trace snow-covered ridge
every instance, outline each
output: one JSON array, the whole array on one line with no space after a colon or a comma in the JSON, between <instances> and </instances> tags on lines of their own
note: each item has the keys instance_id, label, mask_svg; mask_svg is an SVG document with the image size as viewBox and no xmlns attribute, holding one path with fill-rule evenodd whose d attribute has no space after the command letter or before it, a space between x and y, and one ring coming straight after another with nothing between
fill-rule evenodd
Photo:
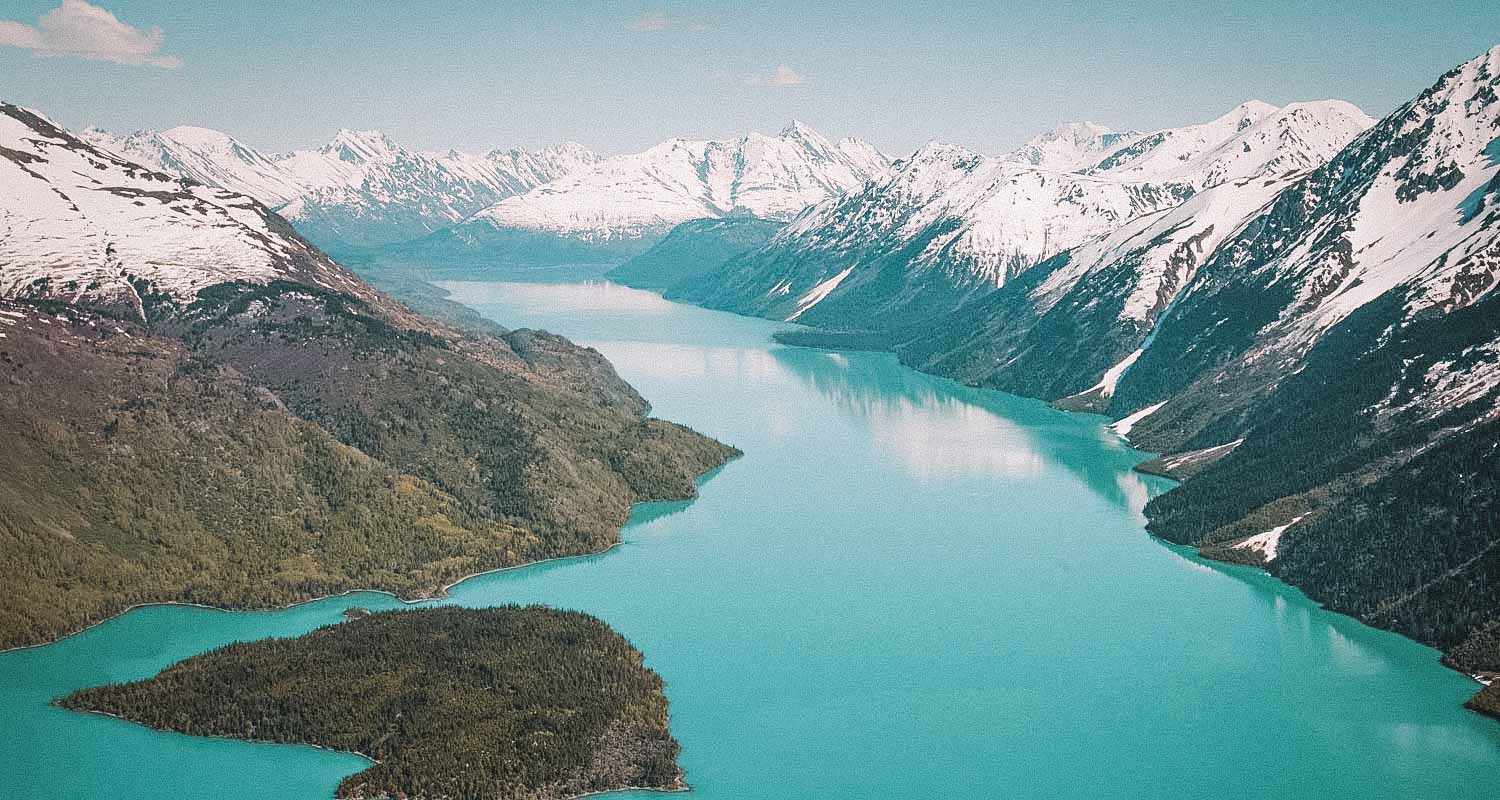
<instances>
[{"instance_id":1,"label":"snow-covered ridge","mask_svg":"<svg viewBox=\"0 0 1500 800\"><path fill-rule=\"evenodd\" d=\"M9 104L0 104L0 296L56 300L110 307L142 317L162 295L188 302L203 288L230 281L266 282L283 278L361 295L366 293L360 283L295 234L280 218L249 196L180 179L102 151L33 113Z\"/></svg>"},{"instance_id":2,"label":"snow-covered ridge","mask_svg":"<svg viewBox=\"0 0 1500 800\"><path fill-rule=\"evenodd\" d=\"M808 206L855 187L885 169L889 160L871 145L853 138L833 143L805 125L795 121L774 137L755 133L732 141L669 140L640 153L611 157L521 195L504 199L474 216L473 223L594 239L635 238L693 219L748 214L767 219L790 219Z\"/></svg>"},{"instance_id":3,"label":"snow-covered ridge","mask_svg":"<svg viewBox=\"0 0 1500 800\"><path fill-rule=\"evenodd\" d=\"M103 149L166 173L254 196L323 241L363 245L410 239L461 220L501 198L515 195L596 162L598 158L580 145L569 143L538 151L495 150L481 154L415 152L403 148L378 131L341 130L322 148L284 153L263 153L224 133L203 128L179 127L163 131L142 131L121 137L93 128L80 137Z\"/></svg>"},{"instance_id":4,"label":"snow-covered ridge","mask_svg":"<svg viewBox=\"0 0 1500 800\"><path fill-rule=\"evenodd\" d=\"M1375 120L1350 103L1336 100L1291 103L1281 108L1259 101L1249 101L1210 122L1144 134L1111 148L1093 163L1080 169L1087 174L1127 180L1179 184L1197 190L1229 181L1255 177L1271 177L1320 165L1342 149L1354 136L1373 125Z\"/></svg>"},{"instance_id":5,"label":"snow-covered ridge","mask_svg":"<svg viewBox=\"0 0 1500 800\"><path fill-rule=\"evenodd\" d=\"M1005 160L1061 171L1075 171L1091 166L1106 154L1120 149L1141 138L1142 134L1135 131L1117 132L1107 127L1090 122L1063 123L1050 131L1037 135L1021 147L1002 157Z\"/></svg>"},{"instance_id":6,"label":"snow-covered ridge","mask_svg":"<svg viewBox=\"0 0 1500 800\"><path fill-rule=\"evenodd\" d=\"M1335 329L1344 337L1360 336L1367 354L1402 354L1400 373L1382 401L1364 410L1387 424L1407 425L1448 414L1482 420L1495 417L1492 402L1500 340L1482 321L1443 322L1450 315L1492 298L1500 280L1500 50L1499 46L1443 75L1436 84L1355 139L1327 163L1293 181L1209 256L1157 329L1177 346L1148 351L1122 379L1119 392L1138 404L1170 394L1185 409L1226 380L1256 379L1269 388L1294 369ZM1442 324L1450 336L1411 341L1406 329ZM1204 320L1228 320L1225 332L1201 329ZM1136 386L1151 386L1150 392L1130 391Z\"/></svg>"},{"instance_id":7,"label":"snow-covered ridge","mask_svg":"<svg viewBox=\"0 0 1500 800\"><path fill-rule=\"evenodd\" d=\"M1154 237L1172 225L1197 250L1190 259L1177 252L1184 240L1156 254L1126 312L1145 321L1185 283L1200 256L1275 193L1267 184L1324 163L1373 121L1348 103L1326 101L1275 107L1251 101L1208 123L1146 134L1117 134L1089 122L1062 126L1004 157L987 157L954 144L931 143L856 190L824 201L801 214L757 253L736 265L741 274L724 277L734 296L708 296L711 304L778 317L847 327L901 323L906 305L921 307L967 298L997 289L1038 263L1172 210L1199 192L1233 182L1251 193L1228 200L1226 191L1149 232ZM1047 296L1055 299L1090 269L1127 248L1142 248L1139 229L1122 240L1106 242L1080 257L1048 284ZM811 312L789 302L851 266L855 270ZM868 286L880 272L882 285L890 287L894 259L908 275L893 297L874 297ZM841 301L843 295L860 297L858 309ZM1196 228L1179 226L1189 217L1199 220Z\"/></svg>"}]
</instances>

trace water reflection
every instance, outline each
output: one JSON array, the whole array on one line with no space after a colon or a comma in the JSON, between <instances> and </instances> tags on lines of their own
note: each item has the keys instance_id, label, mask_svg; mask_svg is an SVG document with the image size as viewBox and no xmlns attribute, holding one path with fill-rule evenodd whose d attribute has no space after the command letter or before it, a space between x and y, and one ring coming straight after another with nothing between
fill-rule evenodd
<instances>
[{"instance_id":1,"label":"water reflection","mask_svg":"<svg viewBox=\"0 0 1500 800\"><path fill-rule=\"evenodd\" d=\"M528 283L474 283L452 282L444 285L462 296L465 304L482 306L504 303L524 315L557 314L574 314L582 312L629 312L636 315L649 314L671 314L677 305L656 294L633 289L604 281L573 284Z\"/></svg>"},{"instance_id":2,"label":"water reflection","mask_svg":"<svg viewBox=\"0 0 1500 800\"><path fill-rule=\"evenodd\" d=\"M1149 499L1169 487L1171 483L1130 471L1130 465L1146 457L1116 445L1114 458L1098 458L1099 425L1075 415L1064 414L1035 401L987 392L896 367L893 355L861 352L840 353L801 348L774 348L768 352L775 361L830 401L836 409L869 425L875 443L907 469L912 478L927 481L969 475L1036 477L1052 466L1070 472L1098 496L1138 517Z\"/></svg>"}]
</instances>

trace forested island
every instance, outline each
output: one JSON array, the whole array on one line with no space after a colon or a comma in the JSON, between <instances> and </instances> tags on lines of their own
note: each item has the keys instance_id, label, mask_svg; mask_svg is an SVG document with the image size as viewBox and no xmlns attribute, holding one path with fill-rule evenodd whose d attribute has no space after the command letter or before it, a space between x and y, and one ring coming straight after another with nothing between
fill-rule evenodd
<instances>
[{"instance_id":1,"label":"forested island","mask_svg":"<svg viewBox=\"0 0 1500 800\"><path fill-rule=\"evenodd\" d=\"M485 609L438 608L370 614L296 638L237 643L187 659L146 680L82 690L57 701L64 708L110 714L154 728L194 735L313 745L363 754L376 763L342 781L336 795L341 798L562 798L625 788L686 789L676 758L680 748L670 733L662 682L627 640L590 615L535 606Z\"/></svg>"}]
</instances>

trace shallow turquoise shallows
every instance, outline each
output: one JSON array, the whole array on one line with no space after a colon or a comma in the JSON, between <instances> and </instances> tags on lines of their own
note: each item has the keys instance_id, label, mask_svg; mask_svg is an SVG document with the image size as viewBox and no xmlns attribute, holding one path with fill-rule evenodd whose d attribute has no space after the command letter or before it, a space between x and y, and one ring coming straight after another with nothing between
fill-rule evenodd
<instances>
[{"instance_id":1,"label":"shallow turquoise shallows","mask_svg":"<svg viewBox=\"0 0 1500 800\"><path fill-rule=\"evenodd\" d=\"M455 587L448 603L544 603L594 613L631 639L665 679L687 776L698 798L1112 798L1500 797L1500 725L1461 710L1475 683L1440 666L1434 651L1328 613L1257 571L1210 565L1151 539L1142 528L1141 506L1168 485L1128 470L1141 457L1105 430L1099 418L1059 413L1038 402L964 388L903 369L890 356L783 348L769 342L776 325L671 304L654 295L604 284L454 284L459 298L507 325L545 327L599 348L663 415L735 444L746 454L705 481L697 501L639 507L621 547L600 555L474 578ZM53 645L0 655L0 796L22 798L317 798L365 763L355 756L292 746L257 745L155 733L121 721L57 710L46 701L77 687L146 676L183 657L237 639L295 635L339 619L343 608L397 608L388 596L366 592L269 613L229 613L186 607L145 608Z\"/></svg>"}]
</instances>

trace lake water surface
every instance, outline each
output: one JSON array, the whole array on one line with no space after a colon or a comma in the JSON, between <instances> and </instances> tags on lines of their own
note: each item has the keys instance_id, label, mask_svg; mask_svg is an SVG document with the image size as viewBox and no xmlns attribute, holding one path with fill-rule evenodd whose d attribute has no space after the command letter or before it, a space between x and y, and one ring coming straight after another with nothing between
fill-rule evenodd
<instances>
[{"instance_id":1,"label":"lake water surface","mask_svg":"<svg viewBox=\"0 0 1500 800\"><path fill-rule=\"evenodd\" d=\"M1477 685L1439 665L1435 651L1321 610L1258 571L1207 564L1151 539L1142 528L1143 503L1170 484L1129 471L1141 459L1092 417L1059 413L1038 402L965 388L902 368L888 355L783 348L769 341L777 325L669 303L652 294L604 284L450 283L458 298L508 326L544 327L600 349L662 415L737 445L746 455L708 478L697 501L639 506L620 546L609 553L474 578L455 587L446 602L470 606L540 602L595 614L628 637L664 678L694 798L730 798L1500 797L1500 726L1459 707ZM400 607L386 595L363 592L275 612L231 613L188 607L143 608L53 645L0 654L0 798L318 798L365 763L355 756L299 747L198 739L51 708L47 701L78 687L148 676L176 660L231 641L298 634L338 620L345 607Z\"/></svg>"}]
</instances>

